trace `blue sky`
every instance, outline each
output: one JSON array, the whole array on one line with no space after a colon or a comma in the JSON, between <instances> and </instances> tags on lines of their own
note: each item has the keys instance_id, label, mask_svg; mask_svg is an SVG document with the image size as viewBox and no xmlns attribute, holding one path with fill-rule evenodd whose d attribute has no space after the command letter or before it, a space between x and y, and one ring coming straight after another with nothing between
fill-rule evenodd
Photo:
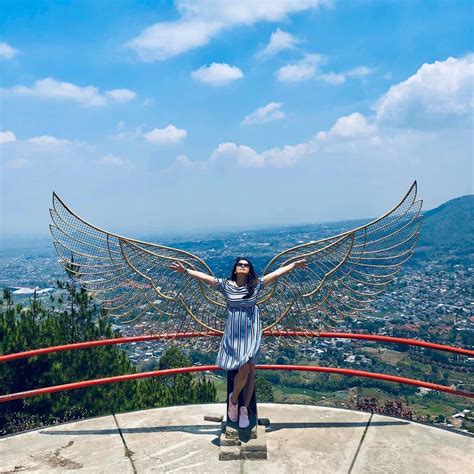
<instances>
[{"instance_id":1,"label":"blue sky","mask_svg":"<svg viewBox=\"0 0 474 474\"><path fill-rule=\"evenodd\" d=\"M1 112L0 135L2 235L47 234L51 193L54 189L75 211L100 227L132 236L154 233L175 233L328 221L377 216L398 202L415 178L427 210L457 196L472 193L472 114L473 104L472 3L468 1L320 1L316 0L228 1L208 0L156 1L3 1L0 22Z\"/></svg>"}]
</instances>

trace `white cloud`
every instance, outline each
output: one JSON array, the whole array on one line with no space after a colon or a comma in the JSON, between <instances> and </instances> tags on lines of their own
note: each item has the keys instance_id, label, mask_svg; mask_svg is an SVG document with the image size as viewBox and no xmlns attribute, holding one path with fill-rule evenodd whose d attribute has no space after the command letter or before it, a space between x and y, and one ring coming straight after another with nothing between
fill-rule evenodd
<instances>
[{"instance_id":1,"label":"white cloud","mask_svg":"<svg viewBox=\"0 0 474 474\"><path fill-rule=\"evenodd\" d=\"M271 34L270 40L268 44L258 55L263 57L266 56L272 56L277 54L282 51L295 48L299 41L296 37L278 28L276 31Z\"/></svg>"},{"instance_id":2,"label":"white cloud","mask_svg":"<svg viewBox=\"0 0 474 474\"><path fill-rule=\"evenodd\" d=\"M318 78L323 81L329 84L334 85L338 85L343 84L346 80L345 76L344 74L331 72L330 73L322 74L318 75Z\"/></svg>"},{"instance_id":3,"label":"white cloud","mask_svg":"<svg viewBox=\"0 0 474 474\"><path fill-rule=\"evenodd\" d=\"M291 145L287 145L281 148L271 148L259 153L251 147L230 142L220 144L213 152L209 159L209 163L224 162L234 162L238 167L253 168L262 168L266 167L279 168L288 168L293 167L305 159L318 156L325 152L330 152L347 150L351 151L362 143L369 147L379 146L381 142L376 125L372 124L365 116L359 113L354 113L348 116L340 117L329 131L320 131L314 138L302 143Z\"/></svg>"},{"instance_id":4,"label":"white cloud","mask_svg":"<svg viewBox=\"0 0 474 474\"><path fill-rule=\"evenodd\" d=\"M0 132L0 144L4 144L17 141L16 140L16 137L14 133L11 131L3 131L5 132Z\"/></svg>"},{"instance_id":5,"label":"white cloud","mask_svg":"<svg viewBox=\"0 0 474 474\"><path fill-rule=\"evenodd\" d=\"M218 86L224 85L236 80L243 78L243 72L237 67L222 63L213 63L209 66L203 66L191 73L191 76L198 81L208 84Z\"/></svg>"},{"instance_id":6,"label":"white cloud","mask_svg":"<svg viewBox=\"0 0 474 474\"><path fill-rule=\"evenodd\" d=\"M262 107L258 108L253 112L245 117L242 123L242 125L260 124L283 119L285 117L285 113L281 109L282 103L272 102Z\"/></svg>"},{"instance_id":7,"label":"white cloud","mask_svg":"<svg viewBox=\"0 0 474 474\"><path fill-rule=\"evenodd\" d=\"M54 146L63 145L71 143L69 140L65 139L59 139L52 136L44 135L41 136L33 137L28 140L28 142L38 145L50 145Z\"/></svg>"},{"instance_id":8,"label":"white cloud","mask_svg":"<svg viewBox=\"0 0 474 474\"><path fill-rule=\"evenodd\" d=\"M451 57L444 61L439 61L429 64L423 64L416 73L404 81L391 87L378 101L375 106L375 110L378 121L396 125L428 126L433 125L448 124L450 120L471 118L473 107L474 54L470 54L460 58Z\"/></svg>"},{"instance_id":9,"label":"white cloud","mask_svg":"<svg viewBox=\"0 0 474 474\"><path fill-rule=\"evenodd\" d=\"M436 134L423 132L422 128L431 123L433 114L435 118L444 117L446 126L436 129L440 132L448 129L451 123L446 117L471 117L473 108L472 89L474 55L469 55L462 58L450 58L446 61L423 65L416 74L397 85L391 87L379 100L375 110L377 114L370 118L358 112L338 118L332 127L327 131L321 131L315 135L315 139L303 143L265 150L261 153L246 145L240 145L230 142L220 144L211 155L209 162L226 161L230 160L241 167L292 167L307 157L350 156L361 161L374 158L382 153L385 160L397 161L404 154L414 154L411 158L416 163L416 156L425 155L424 147L435 149L431 142L436 141ZM345 75L355 77L362 77L373 71L360 67ZM406 126L406 130L393 131L393 124ZM412 115L418 115L418 130L413 125ZM446 148L440 143L440 148Z\"/></svg>"},{"instance_id":10,"label":"white cloud","mask_svg":"<svg viewBox=\"0 0 474 474\"><path fill-rule=\"evenodd\" d=\"M18 50L12 47L8 44L4 42L0 42L0 58L9 60L16 56L19 52Z\"/></svg>"},{"instance_id":11,"label":"white cloud","mask_svg":"<svg viewBox=\"0 0 474 474\"><path fill-rule=\"evenodd\" d=\"M362 78L367 76L373 73L375 70L366 66L359 66L346 72L340 73L331 72L327 73L319 74L317 78L331 85L340 85L346 82L347 78Z\"/></svg>"},{"instance_id":12,"label":"white cloud","mask_svg":"<svg viewBox=\"0 0 474 474\"><path fill-rule=\"evenodd\" d=\"M110 100L121 103L127 102L134 99L136 97L136 93L130 90L126 89L114 89L112 90L106 91L106 95Z\"/></svg>"},{"instance_id":13,"label":"white cloud","mask_svg":"<svg viewBox=\"0 0 474 474\"><path fill-rule=\"evenodd\" d=\"M374 136L377 132L377 127L369 122L365 116L357 112L350 115L338 118L332 128L327 132L319 132L316 136L317 141L323 141L329 138L346 139L354 139L364 137Z\"/></svg>"},{"instance_id":14,"label":"white cloud","mask_svg":"<svg viewBox=\"0 0 474 474\"><path fill-rule=\"evenodd\" d=\"M175 22L164 22L155 24L147 28L138 36L133 39L125 45L137 51L141 60L149 62L159 60L164 60L208 43L211 37L222 29L222 24L218 22L192 21L179 21Z\"/></svg>"},{"instance_id":15,"label":"white cloud","mask_svg":"<svg viewBox=\"0 0 474 474\"><path fill-rule=\"evenodd\" d=\"M357 67L352 69L346 72L345 75L349 77L364 77L373 73L374 69L367 66L359 66Z\"/></svg>"},{"instance_id":16,"label":"white cloud","mask_svg":"<svg viewBox=\"0 0 474 474\"><path fill-rule=\"evenodd\" d=\"M212 164L224 160L231 160L236 162L237 166L247 168L261 168L265 167L284 168L292 167L298 162L314 153L316 144L312 141L295 145L288 145L282 148L273 148L258 154L254 149L248 146L240 145L230 142L220 144L214 151L209 160Z\"/></svg>"},{"instance_id":17,"label":"white cloud","mask_svg":"<svg viewBox=\"0 0 474 474\"><path fill-rule=\"evenodd\" d=\"M211 155L210 162L216 162L225 159L230 159L237 162L238 166L245 167L253 167L257 168L265 166L265 161L264 157L256 152L253 148L243 145L237 145L234 143L228 142L219 144L218 146Z\"/></svg>"},{"instance_id":18,"label":"white cloud","mask_svg":"<svg viewBox=\"0 0 474 474\"><path fill-rule=\"evenodd\" d=\"M175 4L181 16L177 21L156 23L142 31L142 32L125 45L135 50L141 59L145 61L163 60L207 44L215 36L226 29L239 25L251 25L261 21L272 22L284 20L291 14L315 8L321 5L329 4L329 0L278 0L266 1L244 0L235 1L223 0L177 0Z\"/></svg>"},{"instance_id":19,"label":"white cloud","mask_svg":"<svg viewBox=\"0 0 474 474\"><path fill-rule=\"evenodd\" d=\"M287 145L282 148L275 148L264 151L263 154L266 164L273 167L280 168L285 168L292 167L302 160L312 155L316 152L317 148L313 141L309 141L304 143L293 145Z\"/></svg>"},{"instance_id":20,"label":"white cloud","mask_svg":"<svg viewBox=\"0 0 474 474\"><path fill-rule=\"evenodd\" d=\"M162 129L155 128L150 132L144 134L143 137L150 143L155 143L176 144L182 141L187 135L187 131L184 129L179 129L171 124L166 127Z\"/></svg>"},{"instance_id":21,"label":"white cloud","mask_svg":"<svg viewBox=\"0 0 474 474\"><path fill-rule=\"evenodd\" d=\"M324 56L319 54L307 54L303 59L293 64L289 64L278 69L276 75L278 80L284 82L296 82L309 79L315 77L318 66L326 63L328 59Z\"/></svg>"},{"instance_id":22,"label":"white cloud","mask_svg":"<svg viewBox=\"0 0 474 474\"><path fill-rule=\"evenodd\" d=\"M176 163L186 168L192 168L193 166L193 162L185 155L183 154L176 157Z\"/></svg>"},{"instance_id":23,"label":"white cloud","mask_svg":"<svg viewBox=\"0 0 474 474\"><path fill-rule=\"evenodd\" d=\"M193 161L189 159L186 155L182 154L182 155L177 156L175 160L176 165L183 168L193 170L205 170L207 167L207 163L202 161Z\"/></svg>"},{"instance_id":24,"label":"white cloud","mask_svg":"<svg viewBox=\"0 0 474 474\"><path fill-rule=\"evenodd\" d=\"M112 102L121 102L129 100L135 97L135 93L127 89L117 89L106 91L104 95L95 86L87 86L83 87L67 82L58 81L52 78L46 78L37 81L30 87L23 86L19 85L3 90L3 92L32 97L43 99L64 100L69 100L80 104L84 106L93 107L104 106Z\"/></svg>"},{"instance_id":25,"label":"white cloud","mask_svg":"<svg viewBox=\"0 0 474 474\"><path fill-rule=\"evenodd\" d=\"M104 165L119 167L122 167L128 165L129 163L128 161L119 156L111 154L107 154L98 160L98 163Z\"/></svg>"}]
</instances>

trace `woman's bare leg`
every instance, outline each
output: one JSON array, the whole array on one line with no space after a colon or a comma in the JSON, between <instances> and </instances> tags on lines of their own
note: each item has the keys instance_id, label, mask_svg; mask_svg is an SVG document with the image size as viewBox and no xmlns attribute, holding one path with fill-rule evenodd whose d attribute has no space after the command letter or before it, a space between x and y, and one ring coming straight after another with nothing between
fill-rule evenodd
<instances>
[{"instance_id":1,"label":"woman's bare leg","mask_svg":"<svg viewBox=\"0 0 474 474\"><path fill-rule=\"evenodd\" d=\"M238 403L238 398L240 393L245 385L246 384L249 372L249 363L242 365L238 370L236 377L235 375L234 382L233 391L231 399L232 403Z\"/></svg>"},{"instance_id":2,"label":"woman's bare leg","mask_svg":"<svg viewBox=\"0 0 474 474\"><path fill-rule=\"evenodd\" d=\"M255 364L251 363L249 363L249 373L247 379L247 381L244 387L244 407L248 407L252 398L253 392L255 385L255 377L256 375Z\"/></svg>"}]
</instances>

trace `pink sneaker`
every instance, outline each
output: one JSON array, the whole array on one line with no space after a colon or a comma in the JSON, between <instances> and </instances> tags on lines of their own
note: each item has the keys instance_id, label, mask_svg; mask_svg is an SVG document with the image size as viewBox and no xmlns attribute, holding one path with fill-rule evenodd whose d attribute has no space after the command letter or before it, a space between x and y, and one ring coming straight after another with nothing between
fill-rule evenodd
<instances>
[{"instance_id":1,"label":"pink sneaker","mask_svg":"<svg viewBox=\"0 0 474 474\"><path fill-rule=\"evenodd\" d=\"M247 407L243 406L240 407L239 424L239 428L246 428L249 426L249 422L248 413Z\"/></svg>"},{"instance_id":2,"label":"pink sneaker","mask_svg":"<svg viewBox=\"0 0 474 474\"><path fill-rule=\"evenodd\" d=\"M231 401L232 393L229 395L228 404L228 415L229 419L233 422L236 422L238 419L238 403L235 403L235 404Z\"/></svg>"}]
</instances>

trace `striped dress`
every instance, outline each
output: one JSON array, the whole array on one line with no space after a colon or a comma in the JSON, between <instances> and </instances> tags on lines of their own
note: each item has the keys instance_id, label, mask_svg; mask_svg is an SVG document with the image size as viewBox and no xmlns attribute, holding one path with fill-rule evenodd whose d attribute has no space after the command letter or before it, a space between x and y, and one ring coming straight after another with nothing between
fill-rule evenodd
<instances>
[{"instance_id":1,"label":"striped dress","mask_svg":"<svg viewBox=\"0 0 474 474\"><path fill-rule=\"evenodd\" d=\"M246 285L239 288L234 281L227 279L216 278L216 289L224 295L227 303L227 320L224 334L222 338L217 358L216 364L223 369L228 370L233 370L237 369L248 362L256 363L257 355L260 345L262 329L259 313L259 309L256 303L257 297L259 293L263 288L263 277L258 279L257 285L251 297L246 299L242 298L248 293Z\"/></svg>"}]
</instances>

